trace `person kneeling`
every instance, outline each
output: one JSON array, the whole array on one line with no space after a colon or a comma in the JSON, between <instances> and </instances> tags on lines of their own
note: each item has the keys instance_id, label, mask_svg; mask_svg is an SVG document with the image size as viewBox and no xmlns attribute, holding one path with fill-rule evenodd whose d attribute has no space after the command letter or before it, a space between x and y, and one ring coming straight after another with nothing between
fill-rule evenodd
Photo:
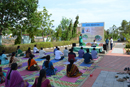
<instances>
[{"instance_id":1,"label":"person kneeling","mask_svg":"<svg viewBox=\"0 0 130 87\"><path fill-rule=\"evenodd\" d=\"M84 57L84 62L87 63L93 63L93 60L91 54L89 54L89 49L85 50L88 52L84 54L83 59Z\"/></svg>"},{"instance_id":2,"label":"person kneeling","mask_svg":"<svg viewBox=\"0 0 130 87\"><path fill-rule=\"evenodd\" d=\"M49 77L49 75L55 75L57 70L57 69L53 67L53 64L50 60L50 56L49 54L46 58L46 62L45 60L42 66L42 68L46 70L46 73Z\"/></svg>"},{"instance_id":3,"label":"person kneeling","mask_svg":"<svg viewBox=\"0 0 130 87\"><path fill-rule=\"evenodd\" d=\"M32 87L51 87L51 85L49 79L46 78L46 71L43 69L41 70L40 71L39 77L35 79L35 82Z\"/></svg>"},{"instance_id":4,"label":"person kneeling","mask_svg":"<svg viewBox=\"0 0 130 87\"><path fill-rule=\"evenodd\" d=\"M72 58L70 61L70 64L67 65L67 76L70 77L77 77L82 75L82 74L79 70L77 66L74 64L73 65L74 61Z\"/></svg>"},{"instance_id":5,"label":"person kneeling","mask_svg":"<svg viewBox=\"0 0 130 87\"><path fill-rule=\"evenodd\" d=\"M40 68L37 63L33 58L33 55L30 55L30 57L28 61L28 67L25 69L31 71L40 70ZM35 65L37 66L34 66Z\"/></svg>"}]
</instances>

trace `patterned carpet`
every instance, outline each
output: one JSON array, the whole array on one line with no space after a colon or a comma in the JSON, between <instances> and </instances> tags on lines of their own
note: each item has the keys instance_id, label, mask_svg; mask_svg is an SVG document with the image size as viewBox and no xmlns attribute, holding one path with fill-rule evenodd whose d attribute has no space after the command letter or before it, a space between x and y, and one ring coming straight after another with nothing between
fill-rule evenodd
<instances>
[{"instance_id":1,"label":"patterned carpet","mask_svg":"<svg viewBox=\"0 0 130 87\"><path fill-rule=\"evenodd\" d=\"M80 66L80 65L83 61L83 59L79 59L75 64L78 66L79 70L83 70L86 71L82 74L83 75L79 77L75 83L64 81L59 80L66 75L66 64L63 63L68 61L68 60L67 56L65 59L64 57L64 60L54 63L53 62L53 66L57 68L58 70L56 74L57 75L48 76L46 77L50 80L52 87L78 87L84 79L88 76L89 76L90 72L93 70L96 65L96 63L94 63L89 67L84 66L86 67ZM28 79L29 84L32 85L33 85L34 82L36 77L39 75L39 71L26 71L25 69L27 66L27 59L23 59L23 58L21 59L23 60L19 61L23 63L23 66L19 68L18 69L19 73L20 73L24 80L27 79ZM10 68L6 68L9 66L8 65L2 65L3 69L4 72L8 72L6 71ZM41 67L43 63L45 60L40 60L42 61L37 61L38 65ZM54 57L53 53L50 53L51 59L52 61L54 58ZM0 84L0 87L4 87L4 83L2 84ZM37 57L33 59L38 59L38 57ZM38 55L40 54L36 54L34 55Z\"/></svg>"}]
</instances>

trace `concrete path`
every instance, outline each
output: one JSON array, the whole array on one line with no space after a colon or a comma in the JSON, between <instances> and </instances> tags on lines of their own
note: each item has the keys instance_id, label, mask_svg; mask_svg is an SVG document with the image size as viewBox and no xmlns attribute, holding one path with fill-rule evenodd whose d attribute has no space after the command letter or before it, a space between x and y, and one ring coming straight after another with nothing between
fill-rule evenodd
<instances>
[{"instance_id":1,"label":"concrete path","mask_svg":"<svg viewBox=\"0 0 130 87\"><path fill-rule=\"evenodd\" d=\"M126 81L124 82L120 82L116 81L116 80L115 76L117 72L125 72L123 71L125 67L130 67L130 55L126 55L125 52L125 50L123 49L125 45L123 44L125 43L116 43L114 48L107 53L104 57L97 65L95 68L95 70L90 74L94 75L92 77L88 77L88 78L82 86L83 87L127 87L128 83ZM123 74L119 75L118 74L119 78L121 78L125 76L130 76L128 75L121 75Z\"/></svg>"}]
</instances>

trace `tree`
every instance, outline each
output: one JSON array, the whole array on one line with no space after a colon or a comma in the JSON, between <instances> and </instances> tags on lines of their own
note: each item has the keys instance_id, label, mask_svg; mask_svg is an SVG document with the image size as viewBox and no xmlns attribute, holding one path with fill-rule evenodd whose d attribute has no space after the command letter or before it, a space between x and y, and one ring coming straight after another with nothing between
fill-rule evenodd
<instances>
[{"instance_id":1,"label":"tree","mask_svg":"<svg viewBox=\"0 0 130 87\"><path fill-rule=\"evenodd\" d=\"M72 36L72 27L73 29L72 24L72 19L70 22L69 28L68 26L67 33L69 33L65 36L67 36L67 40L70 40Z\"/></svg>"},{"instance_id":2,"label":"tree","mask_svg":"<svg viewBox=\"0 0 130 87\"><path fill-rule=\"evenodd\" d=\"M14 1L10 0L0 0L0 26L1 26L0 30L0 34L2 34L2 31L4 31L8 29L9 27L13 27L10 29L14 28L15 25L19 23L19 21L21 21L28 16L37 9L37 4L39 3L35 0L25 0L27 1L21 0L12 0Z\"/></svg>"},{"instance_id":3,"label":"tree","mask_svg":"<svg viewBox=\"0 0 130 87\"><path fill-rule=\"evenodd\" d=\"M43 16L42 20L43 19L41 28L42 32L43 40L44 42L44 36L48 35L48 34L52 27L53 23L51 23L55 21L54 20L50 20L50 18L52 15L51 13L50 15L45 7L43 7L42 16Z\"/></svg>"},{"instance_id":4,"label":"tree","mask_svg":"<svg viewBox=\"0 0 130 87\"><path fill-rule=\"evenodd\" d=\"M62 35L62 27L59 25L56 29L56 34L55 32L56 40L57 41L59 41Z\"/></svg>"},{"instance_id":5,"label":"tree","mask_svg":"<svg viewBox=\"0 0 130 87\"><path fill-rule=\"evenodd\" d=\"M75 20L72 32L72 38L75 38L77 35L77 26L79 22L78 19L79 21L79 16L76 16L76 22Z\"/></svg>"}]
</instances>

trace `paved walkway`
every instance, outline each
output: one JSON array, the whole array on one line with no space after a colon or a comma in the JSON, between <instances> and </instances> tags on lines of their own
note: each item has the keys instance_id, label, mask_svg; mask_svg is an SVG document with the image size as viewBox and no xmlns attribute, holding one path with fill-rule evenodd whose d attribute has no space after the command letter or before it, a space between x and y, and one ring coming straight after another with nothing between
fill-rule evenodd
<instances>
[{"instance_id":1,"label":"paved walkway","mask_svg":"<svg viewBox=\"0 0 130 87\"><path fill-rule=\"evenodd\" d=\"M123 50L124 46L124 43L116 43L115 47L107 53L104 57L98 64L95 68L95 69L92 74L93 75L92 77L88 77L88 78L82 86L83 87L127 87L128 83L126 81L124 82L117 82L115 76L117 72L123 72L124 68L126 67L130 67L130 55L126 55L125 52L124 48ZM121 76L121 78L125 75L121 75L120 77L119 75L119 79Z\"/></svg>"}]
</instances>

